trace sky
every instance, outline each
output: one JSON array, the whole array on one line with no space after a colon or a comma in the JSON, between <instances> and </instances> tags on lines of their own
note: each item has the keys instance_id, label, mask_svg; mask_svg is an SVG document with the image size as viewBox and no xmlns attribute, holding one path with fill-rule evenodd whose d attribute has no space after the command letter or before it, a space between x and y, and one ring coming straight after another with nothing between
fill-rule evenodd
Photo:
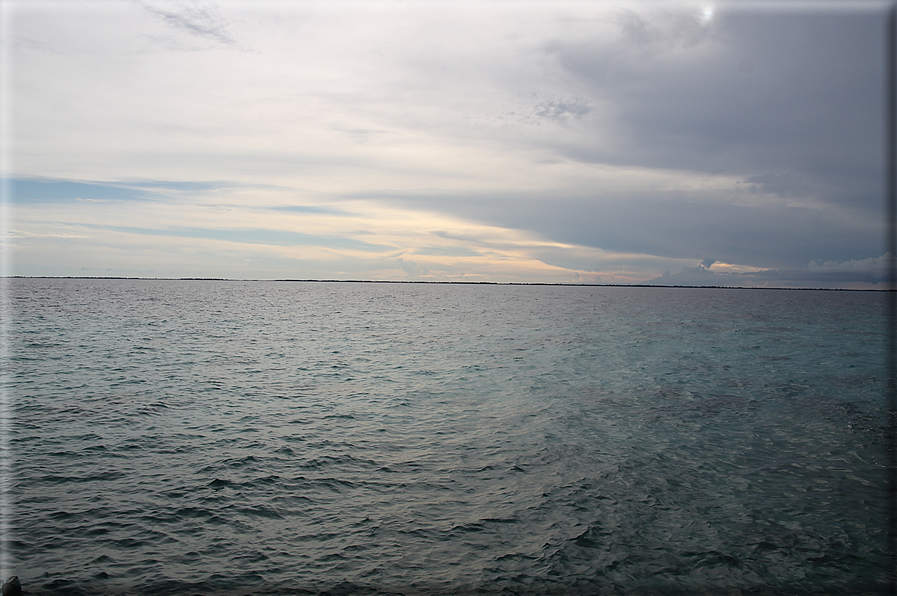
<instances>
[{"instance_id":1,"label":"sky","mask_svg":"<svg viewBox=\"0 0 897 596\"><path fill-rule=\"evenodd\" d=\"M885 2L654 2L482 0L477 1L397 0L270 2L119 0L82 1L0 0L0 66L2 70L2 242L4 275L465 281L852 288L883 288L890 254L885 252Z\"/></svg>"}]
</instances>

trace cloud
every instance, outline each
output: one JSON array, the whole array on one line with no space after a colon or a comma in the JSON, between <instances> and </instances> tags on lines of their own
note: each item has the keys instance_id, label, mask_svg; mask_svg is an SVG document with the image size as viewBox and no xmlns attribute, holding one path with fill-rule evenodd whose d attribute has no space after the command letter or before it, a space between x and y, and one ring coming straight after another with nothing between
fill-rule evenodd
<instances>
[{"instance_id":1,"label":"cloud","mask_svg":"<svg viewBox=\"0 0 897 596\"><path fill-rule=\"evenodd\" d=\"M180 2L142 2L143 7L149 12L161 18L166 25L199 38L229 47L237 46L238 42L231 32L231 22L223 16L216 6L209 4L202 5L198 2L182 1Z\"/></svg>"},{"instance_id":2,"label":"cloud","mask_svg":"<svg viewBox=\"0 0 897 596\"><path fill-rule=\"evenodd\" d=\"M693 5L562 3L528 4L524 11L505 3L258 3L149 2L116 3L111 10L85 10L81 2L53 12L42 3L24 3L12 28L14 164L17 229L36 235L16 258L23 267L53 262L50 249L88 255L96 269L106 255L133 256L136 275L146 254L231 277L215 259L218 250L232 263L266 257L273 277L292 277L294 261L329 278L345 275L479 275L517 281L645 281L685 267L677 279L720 276L728 263L747 281L787 274L797 280L813 259L832 283L858 272L824 272L825 263L861 262L881 252L884 11L794 11L772 15L722 4L710 16ZM54 225L79 226L92 237L76 244L47 236L46 251L37 247L38 234L59 232Z\"/></svg>"},{"instance_id":3,"label":"cloud","mask_svg":"<svg viewBox=\"0 0 897 596\"><path fill-rule=\"evenodd\" d=\"M18 238L22 239L27 238L87 238L87 236L83 234L63 233L36 233L11 229L8 233L7 237L13 239Z\"/></svg>"},{"instance_id":4,"label":"cloud","mask_svg":"<svg viewBox=\"0 0 897 596\"><path fill-rule=\"evenodd\" d=\"M745 178L777 177L765 190L811 188L825 201L880 206L884 85L882 13L862 12L855 14L738 12L721 5L708 26L700 25L698 14L657 10L625 18L621 37L571 37L553 41L546 49L561 70L615 111L617 144L579 142L566 146L566 156L591 163L636 163L649 166L741 175ZM747 61L752 65L748 72L739 67ZM660 52L660 48L677 47L675 52Z\"/></svg>"},{"instance_id":5,"label":"cloud","mask_svg":"<svg viewBox=\"0 0 897 596\"><path fill-rule=\"evenodd\" d=\"M806 268L785 270L771 269L737 272L713 272L707 264L709 259L694 267L685 267L678 273L671 275L669 271L645 283L651 285L697 286L791 287L846 288L869 288L882 287L887 283L895 265L895 256L886 251L881 257L841 262L828 261L821 263L812 260Z\"/></svg>"},{"instance_id":6,"label":"cloud","mask_svg":"<svg viewBox=\"0 0 897 596\"><path fill-rule=\"evenodd\" d=\"M749 185L749 191L756 194L772 194L787 197L808 197L813 190L811 186L802 175L791 172L769 172L745 177L744 182Z\"/></svg>"},{"instance_id":7,"label":"cloud","mask_svg":"<svg viewBox=\"0 0 897 596\"><path fill-rule=\"evenodd\" d=\"M583 117L591 112L593 108L583 101L579 100L571 100L563 101L553 100L539 103L535 107L535 115L539 117L557 121L563 121L569 118L574 118L578 119Z\"/></svg>"},{"instance_id":8,"label":"cloud","mask_svg":"<svg viewBox=\"0 0 897 596\"><path fill-rule=\"evenodd\" d=\"M644 283L650 285L702 286L728 285L733 278L728 274L717 274L712 272L701 263L697 266L693 267L683 267L680 272L672 275L667 271L661 276Z\"/></svg>"},{"instance_id":9,"label":"cloud","mask_svg":"<svg viewBox=\"0 0 897 596\"><path fill-rule=\"evenodd\" d=\"M850 282L862 282L876 285L888 282L889 278L895 267L895 256L888 251L881 257L847 261L843 262L827 261L821 263L814 261L810 262L806 272L801 271L810 279L823 281L834 285Z\"/></svg>"},{"instance_id":10,"label":"cloud","mask_svg":"<svg viewBox=\"0 0 897 596\"><path fill-rule=\"evenodd\" d=\"M625 40L638 56L642 57L646 54L654 55L668 52L681 48L688 49L704 41L711 34L704 9L692 6L681 5L670 8L660 8L647 13L624 9L617 9L612 20L618 24Z\"/></svg>"},{"instance_id":11,"label":"cloud","mask_svg":"<svg viewBox=\"0 0 897 596\"><path fill-rule=\"evenodd\" d=\"M605 251L698 260L709 254L722 261L762 268L797 268L824 254L830 260L841 255L852 257L881 253L880 216L858 215L855 210L832 205L795 204L786 208L774 200L768 202L738 185L738 181L726 182L722 189L729 201L720 201L712 178L696 179L654 176L652 171L635 171L620 183L598 171L592 178L592 188L587 191L575 188L556 191L407 193L397 192L376 196L379 201L404 209L424 208L495 226L525 230L537 236L560 244L591 247ZM687 187L695 183L709 185L708 189Z\"/></svg>"},{"instance_id":12,"label":"cloud","mask_svg":"<svg viewBox=\"0 0 897 596\"><path fill-rule=\"evenodd\" d=\"M416 262L404 259L399 257L396 261L401 269L411 278L415 279L422 275L425 275L429 273L428 269L421 268Z\"/></svg>"}]
</instances>

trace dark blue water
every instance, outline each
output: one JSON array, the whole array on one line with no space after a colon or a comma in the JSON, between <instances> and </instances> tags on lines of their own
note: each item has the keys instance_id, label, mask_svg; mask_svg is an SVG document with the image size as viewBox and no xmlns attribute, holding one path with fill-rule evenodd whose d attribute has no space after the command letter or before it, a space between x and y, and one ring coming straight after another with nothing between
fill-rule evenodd
<instances>
[{"instance_id":1,"label":"dark blue water","mask_svg":"<svg viewBox=\"0 0 897 596\"><path fill-rule=\"evenodd\" d=\"M13 454L6 575L17 574L29 594L577 594L643 594L854 593L887 588L885 464L883 402L885 320L882 293L711 289L352 283L8 279L11 352L5 379L12 417L7 439Z\"/></svg>"}]
</instances>

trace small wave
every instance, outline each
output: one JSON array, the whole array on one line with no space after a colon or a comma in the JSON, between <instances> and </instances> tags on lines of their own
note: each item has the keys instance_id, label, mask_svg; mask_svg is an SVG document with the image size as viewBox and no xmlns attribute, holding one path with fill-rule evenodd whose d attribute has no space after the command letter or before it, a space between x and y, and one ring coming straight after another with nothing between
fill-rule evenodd
<instances>
[{"instance_id":1,"label":"small wave","mask_svg":"<svg viewBox=\"0 0 897 596\"><path fill-rule=\"evenodd\" d=\"M520 520L516 518L484 518L479 521L483 523L502 524L516 524L520 522Z\"/></svg>"},{"instance_id":2,"label":"small wave","mask_svg":"<svg viewBox=\"0 0 897 596\"><path fill-rule=\"evenodd\" d=\"M239 512L250 516L261 517L271 519L284 519L284 513L276 508L264 505L256 505L258 506L246 507L239 509Z\"/></svg>"},{"instance_id":3,"label":"small wave","mask_svg":"<svg viewBox=\"0 0 897 596\"><path fill-rule=\"evenodd\" d=\"M63 476L51 474L39 477L40 481L52 484L75 483L100 482L116 480L123 478L125 473L112 471L82 476Z\"/></svg>"}]
</instances>

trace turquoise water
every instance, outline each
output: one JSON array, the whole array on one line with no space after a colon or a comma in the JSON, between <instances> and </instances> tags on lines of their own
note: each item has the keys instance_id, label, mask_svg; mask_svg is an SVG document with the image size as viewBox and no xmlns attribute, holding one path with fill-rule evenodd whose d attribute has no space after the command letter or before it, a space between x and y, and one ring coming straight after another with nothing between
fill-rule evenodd
<instances>
[{"instance_id":1,"label":"turquoise water","mask_svg":"<svg viewBox=\"0 0 897 596\"><path fill-rule=\"evenodd\" d=\"M17 574L29 594L555 594L858 593L887 589L884 396L885 328L883 293L623 287L128 280L8 279L12 349L7 379L14 417L9 434L13 463L9 574Z\"/></svg>"}]
</instances>

